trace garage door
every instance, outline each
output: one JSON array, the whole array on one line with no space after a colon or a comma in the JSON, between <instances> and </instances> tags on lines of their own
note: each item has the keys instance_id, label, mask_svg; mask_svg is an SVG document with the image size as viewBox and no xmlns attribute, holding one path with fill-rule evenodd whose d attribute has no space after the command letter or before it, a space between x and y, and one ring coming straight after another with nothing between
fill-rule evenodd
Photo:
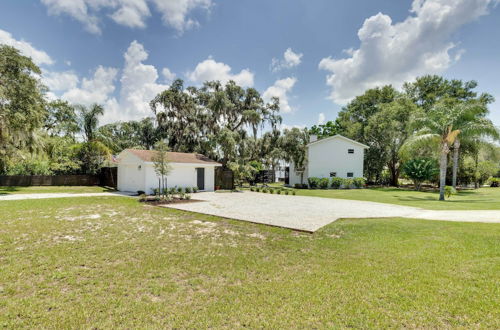
<instances>
[{"instance_id":1,"label":"garage door","mask_svg":"<svg viewBox=\"0 0 500 330\"><path fill-rule=\"evenodd\" d=\"M121 191L132 192L136 192L139 190L144 190L143 175L143 171L138 170L136 165L122 165L118 167L118 189Z\"/></svg>"}]
</instances>

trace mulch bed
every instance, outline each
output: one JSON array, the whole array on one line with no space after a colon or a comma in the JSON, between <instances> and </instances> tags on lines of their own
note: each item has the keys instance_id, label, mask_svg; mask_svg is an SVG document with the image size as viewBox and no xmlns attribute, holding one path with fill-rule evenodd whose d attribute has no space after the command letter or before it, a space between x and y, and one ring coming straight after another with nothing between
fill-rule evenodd
<instances>
[{"instance_id":1,"label":"mulch bed","mask_svg":"<svg viewBox=\"0 0 500 330\"><path fill-rule=\"evenodd\" d=\"M139 201L141 202L148 205L153 205L155 206L162 205L179 204L197 202L201 202L201 200L192 199L186 200L188 199L183 199L175 198L171 201L161 201L163 200L158 201L153 199L149 199L145 201Z\"/></svg>"}]
</instances>

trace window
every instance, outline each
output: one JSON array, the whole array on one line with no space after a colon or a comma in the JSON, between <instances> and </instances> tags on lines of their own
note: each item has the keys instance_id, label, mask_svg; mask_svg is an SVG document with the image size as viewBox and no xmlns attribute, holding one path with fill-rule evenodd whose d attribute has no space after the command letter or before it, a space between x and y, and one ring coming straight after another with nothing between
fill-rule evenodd
<instances>
[{"instance_id":1,"label":"window","mask_svg":"<svg viewBox=\"0 0 500 330\"><path fill-rule=\"evenodd\" d=\"M353 177L353 172L348 172L347 175L348 179L349 178Z\"/></svg>"},{"instance_id":2,"label":"window","mask_svg":"<svg viewBox=\"0 0 500 330\"><path fill-rule=\"evenodd\" d=\"M337 175L337 173L335 172L330 172L330 177L336 177Z\"/></svg>"},{"instance_id":3,"label":"window","mask_svg":"<svg viewBox=\"0 0 500 330\"><path fill-rule=\"evenodd\" d=\"M348 149L348 154L354 154L354 149Z\"/></svg>"}]
</instances>

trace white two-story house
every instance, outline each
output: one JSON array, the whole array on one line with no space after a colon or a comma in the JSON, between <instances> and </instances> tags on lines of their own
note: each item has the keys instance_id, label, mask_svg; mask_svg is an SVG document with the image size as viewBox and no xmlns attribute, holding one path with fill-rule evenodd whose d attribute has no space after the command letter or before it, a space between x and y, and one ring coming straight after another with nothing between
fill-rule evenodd
<instances>
[{"instance_id":1,"label":"white two-story house","mask_svg":"<svg viewBox=\"0 0 500 330\"><path fill-rule=\"evenodd\" d=\"M304 169L297 169L293 161L290 165L289 172L289 183L292 187L296 184L307 183L307 179L311 177L328 178L332 177L351 178L363 177L364 155L364 151L368 146L340 135L337 135L319 140L313 135L310 142L307 146L307 160Z\"/></svg>"}]
</instances>

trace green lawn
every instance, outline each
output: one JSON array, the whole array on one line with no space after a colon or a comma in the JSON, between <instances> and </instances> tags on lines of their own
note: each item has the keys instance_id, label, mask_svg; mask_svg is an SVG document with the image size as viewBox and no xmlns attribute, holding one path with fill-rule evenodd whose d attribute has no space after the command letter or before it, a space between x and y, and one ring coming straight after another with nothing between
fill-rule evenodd
<instances>
[{"instance_id":1,"label":"green lawn","mask_svg":"<svg viewBox=\"0 0 500 330\"><path fill-rule=\"evenodd\" d=\"M340 220L311 235L288 230L206 216L144 205L131 198L114 197L57 199L0 202L0 327L59 328L303 328L373 327L422 328L500 328L500 224L439 222L399 219Z\"/></svg>"},{"instance_id":2,"label":"green lawn","mask_svg":"<svg viewBox=\"0 0 500 330\"><path fill-rule=\"evenodd\" d=\"M297 195L345 199L369 201L418 207L431 210L500 210L500 188L489 188L471 189L459 191L458 194L443 202L438 200L439 196L439 192L420 192L413 190L398 188L369 188L365 189L333 190L334 189L324 190L318 189L314 190L306 189L296 189Z\"/></svg>"},{"instance_id":3,"label":"green lawn","mask_svg":"<svg viewBox=\"0 0 500 330\"><path fill-rule=\"evenodd\" d=\"M97 186L31 186L27 187L13 186L0 186L0 195L13 194L18 194L41 193L87 193L102 192L113 191L108 188Z\"/></svg>"}]
</instances>

